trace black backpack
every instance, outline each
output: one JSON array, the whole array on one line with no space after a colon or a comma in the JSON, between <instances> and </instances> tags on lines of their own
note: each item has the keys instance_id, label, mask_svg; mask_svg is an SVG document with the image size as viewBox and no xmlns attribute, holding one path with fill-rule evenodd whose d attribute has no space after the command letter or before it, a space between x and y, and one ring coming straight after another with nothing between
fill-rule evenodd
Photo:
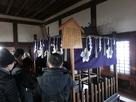
<instances>
[{"instance_id":1,"label":"black backpack","mask_svg":"<svg viewBox=\"0 0 136 102\"><path fill-rule=\"evenodd\" d=\"M14 75L13 76L15 79L18 91L19 91L19 95L21 100L21 102L33 102L33 94L31 89L26 87L25 87L19 83L20 79L22 73L20 73L24 70L18 70L20 71L16 71L18 72Z\"/></svg>"},{"instance_id":2,"label":"black backpack","mask_svg":"<svg viewBox=\"0 0 136 102\"><path fill-rule=\"evenodd\" d=\"M66 95L65 89L66 90L68 86L66 84L65 86L61 92L54 95L49 95L44 92L42 92L42 102L69 102L65 100L67 100L65 95ZM67 72L61 73L64 74L69 74L68 70ZM51 75L48 73L46 73L46 75Z\"/></svg>"},{"instance_id":3,"label":"black backpack","mask_svg":"<svg viewBox=\"0 0 136 102\"><path fill-rule=\"evenodd\" d=\"M50 95L46 93L43 91L42 92L42 102L70 102L67 100L67 96L68 94L66 90L67 90L68 85L66 84L62 90L62 91L54 95Z\"/></svg>"},{"instance_id":4,"label":"black backpack","mask_svg":"<svg viewBox=\"0 0 136 102\"><path fill-rule=\"evenodd\" d=\"M54 95L51 95L45 94L43 91L42 96L45 96L41 98L44 98L42 100L47 100L44 102L66 102L64 95L62 93L58 93ZM43 102L44 101L42 101L42 102Z\"/></svg>"}]
</instances>

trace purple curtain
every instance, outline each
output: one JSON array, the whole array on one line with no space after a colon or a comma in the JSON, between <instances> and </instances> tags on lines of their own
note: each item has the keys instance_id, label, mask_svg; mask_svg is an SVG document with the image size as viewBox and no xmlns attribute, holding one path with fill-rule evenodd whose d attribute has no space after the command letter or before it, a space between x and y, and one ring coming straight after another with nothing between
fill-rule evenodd
<instances>
[{"instance_id":1,"label":"purple curtain","mask_svg":"<svg viewBox=\"0 0 136 102\"><path fill-rule=\"evenodd\" d=\"M101 37L89 36L87 37L82 39L83 48L81 49L74 49L74 56L75 70L79 70L88 69L97 68L103 66L107 66L118 63L117 62L116 59L116 46L115 39L113 38L107 38ZM52 53L59 53L63 55L64 61L64 66L69 69L70 67L70 58L69 49L66 50L61 48L62 42L62 38L60 37L53 37L48 40L44 40L34 41L34 60L44 60L44 63L46 63L48 56Z\"/></svg>"}]
</instances>

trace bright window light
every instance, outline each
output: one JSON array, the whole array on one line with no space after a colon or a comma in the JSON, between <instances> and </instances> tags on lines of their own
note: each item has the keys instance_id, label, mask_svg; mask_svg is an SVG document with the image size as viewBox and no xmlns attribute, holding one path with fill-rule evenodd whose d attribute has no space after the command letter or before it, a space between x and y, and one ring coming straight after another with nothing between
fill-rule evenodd
<instances>
[{"instance_id":1,"label":"bright window light","mask_svg":"<svg viewBox=\"0 0 136 102\"><path fill-rule=\"evenodd\" d=\"M117 58L117 69L118 73L125 74L130 74L130 54L129 45L129 41L117 41L116 44ZM111 65L110 68L111 71L113 71L113 65Z\"/></svg>"}]
</instances>

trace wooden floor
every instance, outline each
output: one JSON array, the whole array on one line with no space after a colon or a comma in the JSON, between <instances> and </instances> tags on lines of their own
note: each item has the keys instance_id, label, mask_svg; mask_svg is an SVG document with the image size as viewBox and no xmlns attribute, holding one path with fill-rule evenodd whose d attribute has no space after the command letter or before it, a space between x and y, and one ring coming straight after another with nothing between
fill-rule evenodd
<instances>
[{"instance_id":1,"label":"wooden floor","mask_svg":"<svg viewBox=\"0 0 136 102\"><path fill-rule=\"evenodd\" d=\"M136 92L133 92L129 91L119 88L118 92L120 95L120 99L121 101L119 102L136 102Z\"/></svg>"}]
</instances>

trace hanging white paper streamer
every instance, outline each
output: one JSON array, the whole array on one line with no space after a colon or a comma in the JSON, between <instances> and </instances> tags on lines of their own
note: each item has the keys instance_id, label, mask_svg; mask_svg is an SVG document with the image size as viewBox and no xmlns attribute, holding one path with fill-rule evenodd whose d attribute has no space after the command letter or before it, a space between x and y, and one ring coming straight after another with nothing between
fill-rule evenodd
<instances>
[{"instance_id":1,"label":"hanging white paper streamer","mask_svg":"<svg viewBox=\"0 0 136 102\"><path fill-rule=\"evenodd\" d=\"M86 60L90 59L89 58L88 49L88 36L86 39Z\"/></svg>"},{"instance_id":2,"label":"hanging white paper streamer","mask_svg":"<svg viewBox=\"0 0 136 102\"><path fill-rule=\"evenodd\" d=\"M97 45L97 39L99 38L95 37L95 58L98 58Z\"/></svg>"},{"instance_id":3,"label":"hanging white paper streamer","mask_svg":"<svg viewBox=\"0 0 136 102\"><path fill-rule=\"evenodd\" d=\"M58 50L58 38L56 38L56 53L60 53Z\"/></svg>"},{"instance_id":4,"label":"hanging white paper streamer","mask_svg":"<svg viewBox=\"0 0 136 102\"><path fill-rule=\"evenodd\" d=\"M47 61L48 59L51 54L50 50L51 44L50 46L51 41L50 40L52 39L49 39L48 49L47 56Z\"/></svg>"},{"instance_id":5,"label":"hanging white paper streamer","mask_svg":"<svg viewBox=\"0 0 136 102\"><path fill-rule=\"evenodd\" d=\"M58 44L59 38L57 36L56 45L56 53L63 54L62 45L62 39L61 42L60 47L60 51L58 50L59 48L58 46L59 42Z\"/></svg>"},{"instance_id":6,"label":"hanging white paper streamer","mask_svg":"<svg viewBox=\"0 0 136 102\"><path fill-rule=\"evenodd\" d=\"M60 50L60 54L63 54L62 44L62 40L61 38Z\"/></svg>"},{"instance_id":7,"label":"hanging white paper streamer","mask_svg":"<svg viewBox=\"0 0 136 102\"><path fill-rule=\"evenodd\" d=\"M55 36L53 39L53 43L50 45L54 48L53 49L52 53L56 53L55 41Z\"/></svg>"},{"instance_id":8,"label":"hanging white paper streamer","mask_svg":"<svg viewBox=\"0 0 136 102\"><path fill-rule=\"evenodd\" d=\"M36 56L35 56L37 59L37 41L35 41L34 50L34 52Z\"/></svg>"},{"instance_id":9,"label":"hanging white paper streamer","mask_svg":"<svg viewBox=\"0 0 136 102\"><path fill-rule=\"evenodd\" d=\"M110 58L112 58L113 51L112 44L112 39L110 39Z\"/></svg>"},{"instance_id":10,"label":"hanging white paper streamer","mask_svg":"<svg viewBox=\"0 0 136 102\"><path fill-rule=\"evenodd\" d=\"M109 37L107 43L108 49L106 51L107 55L107 59L108 58L112 57L110 55L110 49L111 51L110 47L109 40L110 42Z\"/></svg>"},{"instance_id":11,"label":"hanging white paper streamer","mask_svg":"<svg viewBox=\"0 0 136 102\"><path fill-rule=\"evenodd\" d=\"M106 54L106 46L105 37L104 39L104 47L103 45L104 49L103 47L104 51L104 57Z\"/></svg>"},{"instance_id":12,"label":"hanging white paper streamer","mask_svg":"<svg viewBox=\"0 0 136 102\"><path fill-rule=\"evenodd\" d=\"M116 50L116 39L114 37L113 42L113 46L114 44L113 49L114 50Z\"/></svg>"},{"instance_id":13,"label":"hanging white paper streamer","mask_svg":"<svg viewBox=\"0 0 136 102\"><path fill-rule=\"evenodd\" d=\"M108 53L110 52L109 45L109 39L107 39L107 44L108 48L106 50L107 57L108 59L110 54Z\"/></svg>"},{"instance_id":14,"label":"hanging white paper streamer","mask_svg":"<svg viewBox=\"0 0 136 102\"><path fill-rule=\"evenodd\" d=\"M64 57L64 61L67 61L67 49L63 49L65 50Z\"/></svg>"},{"instance_id":15,"label":"hanging white paper streamer","mask_svg":"<svg viewBox=\"0 0 136 102\"><path fill-rule=\"evenodd\" d=\"M89 57L91 55L92 47L92 39L90 35L89 38L89 50L90 48L89 53Z\"/></svg>"},{"instance_id":16,"label":"hanging white paper streamer","mask_svg":"<svg viewBox=\"0 0 136 102\"><path fill-rule=\"evenodd\" d=\"M42 59L43 57L43 49L42 40L40 40L40 44L39 48L37 52L39 58L41 56Z\"/></svg>"},{"instance_id":17,"label":"hanging white paper streamer","mask_svg":"<svg viewBox=\"0 0 136 102\"><path fill-rule=\"evenodd\" d=\"M84 50L85 51L82 51L80 55L82 58L83 63L84 62L88 62L89 61L89 57L91 54L90 50L91 50L91 47L89 45L90 49L89 52L88 49L88 45L91 44L90 41L90 37L89 35L86 39L86 46ZM89 44L88 41L88 37L89 39Z\"/></svg>"},{"instance_id":18,"label":"hanging white paper streamer","mask_svg":"<svg viewBox=\"0 0 136 102\"><path fill-rule=\"evenodd\" d=\"M102 49L101 38L102 37L99 37L99 51L100 53Z\"/></svg>"},{"instance_id":19,"label":"hanging white paper streamer","mask_svg":"<svg viewBox=\"0 0 136 102\"><path fill-rule=\"evenodd\" d=\"M42 52L41 58L44 58L44 42L45 41L41 40L41 44L42 44L41 48L41 52Z\"/></svg>"}]
</instances>

